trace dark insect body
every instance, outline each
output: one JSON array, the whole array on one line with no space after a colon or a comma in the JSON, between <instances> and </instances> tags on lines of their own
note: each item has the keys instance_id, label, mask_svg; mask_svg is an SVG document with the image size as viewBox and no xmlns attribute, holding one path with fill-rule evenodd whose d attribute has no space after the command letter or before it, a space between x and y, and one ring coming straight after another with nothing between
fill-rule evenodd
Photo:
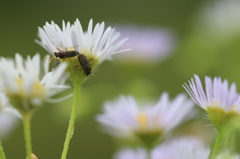
<instances>
[{"instance_id":1,"label":"dark insect body","mask_svg":"<svg viewBox=\"0 0 240 159\"><path fill-rule=\"evenodd\" d=\"M78 51L59 51L61 52L56 52L52 53L56 56L54 57L57 57L61 59L69 58L74 57L80 54L79 53Z\"/></svg>"},{"instance_id":2,"label":"dark insect body","mask_svg":"<svg viewBox=\"0 0 240 159\"><path fill-rule=\"evenodd\" d=\"M57 47L55 48L60 52L54 52L53 54L54 56L59 58L62 59L74 57L80 54L79 53L78 51L74 51L62 50ZM51 52L47 46L48 45L45 45L47 49Z\"/></svg>"},{"instance_id":3,"label":"dark insect body","mask_svg":"<svg viewBox=\"0 0 240 159\"><path fill-rule=\"evenodd\" d=\"M78 54L78 59L81 66L83 70L85 75L87 76L91 74L91 71L92 69L90 65L89 61L86 57L86 56L82 54Z\"/></svg>"}]
</instances>

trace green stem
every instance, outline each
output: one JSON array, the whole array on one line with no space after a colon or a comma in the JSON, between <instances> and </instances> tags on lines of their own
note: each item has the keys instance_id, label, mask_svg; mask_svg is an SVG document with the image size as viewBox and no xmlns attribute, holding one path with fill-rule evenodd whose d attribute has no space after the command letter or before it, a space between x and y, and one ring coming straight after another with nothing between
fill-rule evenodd
<instances>
[{"instance_id":1,"label":"green stem","mask_svg":"<svg viewBox=\"0 0 240 159\"><path fill-rule=\"evenodd\" d=\"M31 159L32 150L31 139L31 132L30 127L31 113L29 112L25 112L27 113L22 113L23 120L24 132L26 147L26 151L27 159Z\"/></svg>"},{"instance_id":2,"label":"green stem","mask_svg":"<svg viewBox=\"0 0 240 159\"><path fill-rule=\"evenodd\" d=\"M147 159L151 159L151 149L149 148L147 148Z\"/></svg>"},{"instance_id":3,"label":"green stem","mask_svg":"<svg viewBox=\"0 0 240 159\"><path fill-rule=\"evenodd\" d=\"M5 154L3 150L3 148L1 142L0 143L0 159L6 159Z\"/></svg>"},{"instance_id":4,"label":"green stem","mask_svg":"<svg viewBox=\"0 0 240 159\"><path fill-rule=\"evenodd\" d=\"M208 159L215 159L218 153L223 141L223 134L222 134L219 132L217 132L215 140L211 150L210 158Z\"/></svg>"},{"instance_id":5,"label":"green stem","mask_svg":"<svg viewBox=\"0 0 240 159\"><path fill-rule=\"evenodd\" d=\"M78 105L80 94L80 90L82 81L76 80L74 80L74 95L72 109L71 116L69 122L69 124L66 136L63 150L62 154L61 159L66 159L67 155L70 142L70 140L73 134L74 129L74 125L77 112Z\"/></svg>"}]
</instances>

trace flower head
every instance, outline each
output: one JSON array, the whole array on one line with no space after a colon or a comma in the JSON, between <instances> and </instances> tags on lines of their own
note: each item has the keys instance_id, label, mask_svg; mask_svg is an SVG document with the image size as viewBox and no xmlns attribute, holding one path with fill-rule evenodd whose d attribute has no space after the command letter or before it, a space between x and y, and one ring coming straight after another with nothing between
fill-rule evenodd
<instances>
[{"instance_id":1,"label":"flower head","mask_svg":"<svg viewBox=\"0 0 240 159\"><path fill-rule=\"evenodd\" d=\"M9 97L10 101L14 107L21 111L26 111L30 110L35 106L41 105L43 101L49 100L50 102L51 97L64 90L69 87L64 85L67 78L63 76L65 70L67 65L64 63L58 66L53 72L49 72L49 56L46 57L43 63L44 70L43 72L44 76L40 76L41 73L40 58L39 54L37 54L32 58L28 56L26 60L23 60L22 55L16 54L14 59L0 58L0 90L6 94Z\"/></svg>"},{"instance_id":2,"label":"flower head","mask_svg":"<svg viewBox=\"0 0 240 159\"><path fill-rule=\"evenodd\" d=\"M116 32L114 28L108 27L104 32L104 27L105 25L103 21L101 24L97 23L93 30L93 22L94 21L90 20L87 31L85 33L83 30L80 21L77 19L72 26L69 22L65 23L63 20L62 25L62 29L56 24L52 21L50 25L47 21L43 28L39 28L38 35L41 40L36 42L38 43L52 54L56 56L56 53L65 51L65 54L71 58L58 58L60 61L65 60L69 63L69 71L74 73L80 69L76 69L76 65L81 67L83 71L82 72L86 74L84 66L81 62L78 55L81 54L86 57L85 63L89 63L90 69L94 69L95 66L111 56L110 55L121 52L126 50L118 50L120 47L127 39L124 39L118 42L115 41L120 37L120 33ZM69 55L69 52L66 51L75 51L74 55Z\"/></svg>"},{"instance_id":3,"label":"flower head","mask_svg":"<svg viewBox=\"0 0 240 159\"><path fill-rule=\"evenodd\" d=\"M205 110L206 110L210 118L210 119L217 128L220 125L228 119L235 116L240 113L240 100L239 95L236 91L236 85L235 83L231 84L230 89L228 86L228 81L226 80L222 81L220 77L216 77L212 80L211 78L206 76L205 79L206 90L204 91L203 87L199 78L197 75L194 75L194 80L193 77L189 83L189 87L186 83L183 86L191 97L195 102L197 104Z\"/></svg>"},{"instance_id":4,"label":"flower head","mask_svg":"<svg viewBox=\"0 0 240 159\"><path fill-rule=\"evenodd\" d=\"M185 95L181 94L176 97L173 101L170 101L167 93L163 93L159 101L154 105L150 105L143 107L139 107L134 98L130 96L128 97L121 96L119 99L113 102L106 102L104 109L104 114L98 115L97 119L107 130L111 135L122 137L131 137L136 136L140 138L144 143L148 142L152 143L177 126L185 120L190 118L193 114L193 102L187 99Z\"/></svg>"}]
</instances>

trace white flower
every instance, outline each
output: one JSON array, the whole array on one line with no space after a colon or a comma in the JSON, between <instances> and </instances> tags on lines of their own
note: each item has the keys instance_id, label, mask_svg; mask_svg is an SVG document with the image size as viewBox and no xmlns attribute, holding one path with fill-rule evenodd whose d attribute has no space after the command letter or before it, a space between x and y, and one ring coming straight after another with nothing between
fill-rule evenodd
<instances>
[{"instance_id":1,"label":"white flower","mask_svg":"<svg viewBox=\"0 0 240 159\"><path fill-rule=\"evenodd\" d=\"M21 116L14 108L10 106L9 101L5 95L1 92L0 93L0 138L5 136L9 134L9 132L13 129L17 122L17 119L20 118L21 118Z\"/></svg>"},{"instance_id":2,"label":"white flower","mask_svg":"<svg viewBox=\"0 0 240 159\"><path fill-rule=\"evenodd\" d=\"M117 54L116 57L125 61L130 61L130 62L134 61L147 62L158 62L163 60L170 56L174 49L176 44L176 38L173 33L169 30L165 29L150 27L142 27L135 25L125 25L127 26L119 25L121 26L116 26L117 30L121 32L122 37L129 37L129 40L125 42L121 48L123 49L132 48L132 50L127 52L128 53Z\"/></svg>"},{"instance_id":3,"label":"white flower","mask_svg":"<svg viewBox=\"0 0 240 159\"><path fill-rule=\"evenodd\" d=\"M98 59L99 63L110 57L110 55L121 52L125 51L127 50L118 50L119 48L127 39L124 39L119 42L115 41L120 37L120 33L116 32L114 28L108 27L104 32L104 27L105 25L103 21L101 24L97 23L93 30L93 22L91 19L88 26L88 29L85 33L83 30L80 22L77 18L72 26L68 21L67 24L63 21L62 24L62 29L56 24L52 21L50 25L47 21L44 27L42 28L39 27L38 35L41 40L36 42L38 43L52 54L55 52L59 52L59 50L65 51L68 50L74 50L80 53L85 55L89 59L94 58Z\"/></svg>"},{"instance_id":4,"label":"white flower","mask_svg":"<svg viewBox=\"0 0 240 159\"><path fill-rule=\"evenodd\" d=\"M114 159L147 159L147 153L145 149L141 149L133 150L129 148L126 148L117 153L114 157Z\"/></svg>"},{"instance_id":5,"label":"white flower","mask_svg":"<svg viewBox=\"0 0 240 159\"><path fill-rule=\"evenodd\" d=\"M161 144L152 151L152 159L157 159L161 158L168 159L208 159L208 158L210 154L210 149L207 147L200 141L196 139L192 138L181 138L170 142Z\"/></svg>"},{"instance_id":6,"label":"white flower","mask_svg":"<svg viewBox=\"0 0 240 159\"><path fill-rule=\"evenodd\" d=\"M9 98L14 107L19 107L18 105L25 103L24 109L30 109L26 108L26 104L31 105L28 107L34 106L41 105L44 100L52 101L51 97L64 90L69 87L64 85L66 78L63 74L66 68L66 64L64 63L58 66L53 72L49 72L49 56L46 57L43 63L44 70L43 72L43 76L39 75L41 74L40 58L39 54L37 54L31 58L28 56L26 60L23 60L22 55L16 54L14 59L0 58L0 90L6 94Z\"/></svg>"},{"instance_id":7,"label":"white flower","mask_svg":"<svg viewBox=\"0 0 240 159\"><path fill-rule=\"evenodd\" d=\"M178 95L173 101L170 101L167 93L163 93L159 101L154 105L150 104L144 107L139 107L134 98L130 96L128 97L121 96L119 99L113 102L106 102L104 109L104 114L98 115L96 120L101 123L107 130L110 134L115 136L126 137L133 136L137 134L150 134L155 133L164 134L168 132L180 124L184 121L190 118L195 114L193 110L194 105L192 101L187 99L186 95L182 94Z\"/></svg>"},{"instance_id":8,"label":"white flower","mask_svg":"<svg viewBox=\"0 0 240 159\"><path fill-rule=\"evenodd\" d=\"M196 139L190 138L181 138L174 141L163 143L155 148L150 152L151 158L152 159L208 159L208 158L210 154L210 149L204 146L204 144L200 141ZM147 154L147 150L143 148L139 148L135 150L129 148L125 148L119 152L115 155L114 159L148 159Z\"/></svg>"},{"instance_id":9,"label":"white flower","mask_svg":"<svg viewBox=\"0 0 240 159\"><path fill-rule=\"evenodd\" d=\"M205 92L202 86L201 82L198 76L194 74L194 80L193 77L189 83L189 87L186 83L183 86L185 89L195 102L195 103L201 107L206 110L207 108L212 107L218 107L223 109L227 112L231 110L232 110L239 113L240 111L240 100L239 95L236 91L236 85L235 83L231 84L230 88L228 88L228 81L226 80L222 81L220 77L216 77L212 80L211 78L206 76L205 79L205 88L206 86Z\"/></svg>"}]
</instances>

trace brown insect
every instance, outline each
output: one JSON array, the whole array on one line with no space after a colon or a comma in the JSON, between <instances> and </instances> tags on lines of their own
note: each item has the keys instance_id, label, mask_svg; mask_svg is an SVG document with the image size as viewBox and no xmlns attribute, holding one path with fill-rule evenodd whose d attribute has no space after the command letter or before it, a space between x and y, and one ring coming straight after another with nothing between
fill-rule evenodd
<instances>
[{"instance_id":1,"label":"brown insect","mask_svg":"<svg viewBox=\"0 0 240 159\"><path fill-rule=\"evenodd\" d=\"M69 58L74 57L80 54L79 53L78 51L62 51L60 52L55 52L53 53L55 57L57 57L61 59Z\"/></svg>"},{"instance_id":2,"label":"brown insect","mask_svg":"<svg viewBox=\"0 0 240 159\"><path fill-rule=\"evenodd\" d=\"M58 49L60 48L55 48L60 52L56 52L52 53L56 56L54 57L57 57L61 59L69 58L79 55L79 52L77 51L72 51L64 50L66 51L62 50Z\"/></svg>"},{"instance_id":3,"label":"brown insect","mask_svg":"<svg viewBox=\"0 0 240 159\"><path fill-rule=\"evenodd\" d=\"M78 51L74 51L62 50L56 47L56 49L60 52L55 52L53 53L55 57L57 57L61 59L69 58L74 57L80 54L79 53ZM46 48L50 51L47 46L46 44Z\"/></svg>"},{"instance_id":4,"label":"brown insect","mask_svg":"<svg viewBox=\"0 0 240 159\"><path fill-rule=\"evenodd\" d=\"M83 70L85 75L87 76L91 74L91 71L92 69L90 65L92 65L88 62L91 60L88 60L84 54L78 54L78 60Z\"/></svg>"}]
</instances>

